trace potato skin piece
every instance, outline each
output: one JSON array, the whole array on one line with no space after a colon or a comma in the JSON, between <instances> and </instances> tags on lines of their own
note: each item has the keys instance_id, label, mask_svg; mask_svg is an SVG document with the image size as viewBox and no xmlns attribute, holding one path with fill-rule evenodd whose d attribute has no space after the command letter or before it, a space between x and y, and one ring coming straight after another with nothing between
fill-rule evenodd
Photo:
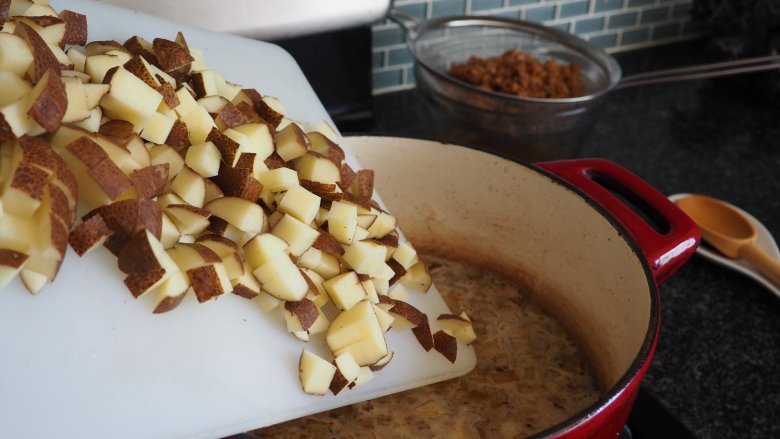
<instances>
[{"instance_id":1,"label":"potato skin piece","mask_svg":"<svg viewBox=\"0 0 780 439\"><path fill-rule=\"evenodd\" d=\"M59 71L50 66L42 75L40 79L45 81L44 88L32 104L27 114L32 119L36 122L48 132L53 134L59 127L67 109L67 96L64 85L59 75Z\"/></svg>"},{"instance_id":2,"label":"potato skin piece","mask_svg":"<svg viewBox=\"0 0 780 439\"><path fill-rule=\"evenodd\" d=\"M3 142L15 139L16 137L13 132L11 128L5 119L4 115L0 113L0 142Z\"/></svg>"},{"instance_id":3,"label":"potato skin piece","mask_svg":"<svg viewBox=\"0 0 780 439\"><path fill-rule=\"evenodd\" d=\"M18 268L28 259L28 255L10 249L0 248L0 265L14 268Z\"/></svg>"},{"instance_id":4,"label":"potato skin piece","mask_svg":"<svg viewBox=\"0 0 780 439\"><path fill-rule=\"evenodd\" d=\"M427 315L423 314L423 318L420 324L413 328L412 327L412 331L415 336L420 344L426 352L430 351L434 346L434 340L430 328Z\"/></svg>"},{"instance_id":5,"label":"potato skin piece","mask_svg":"<svg viewBox=\"0 0 780 439\"><path fill-rule=\"evenodd\" d=\"M117 256L117 260L118 268L124 273L131 275L142 275L162 270L160 277L165 274L164 268L160 265L158 260L153 257L154 253L147 236L147 230L139 230L127 241Z\"/></svg>"},{"instance_id":6,"label":"potato skin piece","mask_svg":"<svg viewBox=\"0 0 780 439\"><path fill-rule=\"evenodd\" d=\"M161 195L165 188L168 182L169 170L169 163L162 163L164 164L151 165L132 172L129 177L138 194L139 198L151 199Z\"/></svg>"},{"instance_id":7,"label":"potato skin piece","mask_svg":"<svg viewBox=\"0 0 780 439\"><path fill-rule=\"evenodd\" d=\"M241 284L234 285L232 293L244 298L251 300L258 296L260 294Z\"/></svg>"},{"instance_id":8,"label":"potato skin piece","mask_svg":"<svg viewBox=\"0 0 780 439\"><path fill-rule=\"evenodd\" d=\"M172 310L178 306L183 300L187 293L172 297L167 297L158 303L158 304L153 311L154 314L158 314L168 312Z\"/></svg>"},{"instance_id":9,"label":"potato skin piece","mask_svg":"<svg viewBox=\"0 0 780 439\"><path fill-rule=\"evenodd\" d=\"M167 73L169 73L187 67L192 63L193 59L188 50L177 43L172 41L156 37L153 41L152 46L160 68Z\"/></svg>"},{"instance_id":10,"label":"potato skin piece","mask_svg":"<svg viewBox=\"0 0 780 439\"><path fill-rule=\"evenodd\" d=\"M457 356L457 340L452 336L440 330L433 334L433 341L434 349L440 353L452 363L455 363Z\"/></svg>"},{"instance_id":11,"label":"potato skin piece","mask_svg":"<svg viewBox=\"0 0 780 439\"><path fill-rule=\"evenodd\" d=\"M98 130L99 134L120 139L127 139L134 133L132 124L127 121L119 119L114 119L106 122L101 125Z\"/></svg>"},{"instance_id":12,"label":"potato skin piece","mask_svg":"<svg viewBox=\"0 0 780 439\"><path fill-rule=\"evenodd\" d=\"M47 44L37 32L24 22L20 22L16 24L15 32L25 40L31 48L33 56L33 66L29 76L33 84L37 84L48 70L52 70L55 74L54 76L59 77L62 67L58 60L49 48Z\"/></svg>"},{"instance_id":13,"label":"potato skin piece","mask_svg":"<svg viewBox=\"0 0 780 439\"><path fill-rule=\"evenodd\" d=\"M11 0L0 0L0 25L4 24L5 22L9 17Z\"/></svg>"},{"instance_id":14,"label":"potato skin piece","mask_svg":"<svg viewBox=\"0 0 780 439\"><path fill-rule=\"evenodd\" d=\"M298 317L302 327L304 330L308 330L318 317L320 312L316 305L310 300L305 298L297 302L285 302L285 309Z\"/></svg>"},{"instance_id":15,"label":"potato skin piece","mask_svg":"<svg viewBox=\"0 0 780 439\"><path fill-rule=\"evenodd\" d=\"M233 196L245 199L254 202L259 199L263 188L262 184L252 176L251 168L239 167L240 163L235 167L232 167L223 161L220 164L220 168L217 176L210 178L223 192L225 196ZM245 152L241 157L248 156Z\"/></svg>"},{"instance_id":16,"label":"potato skin piece","mask_svg":"<svg viewBox=\"0 0 780 439\"><path fill-rule=\"evenodd\" d=\"M103 240L107 239L113 232L105 223L100 215L98 214L92 216L73 229L68 236L68 240L71 246L78 255L82 256L97 245Z\"/></svg>"},{"instance_id":17,"label":"potato skin piece","mask_svg":"<svg viewBox=\"0 0 780 439\"><path fill-rule=\"evenodd\" d=\"M162 231L162 211L159 204L155 200L137 199L129 199L116 202L96 209L86 215L84 221L94 213L100 214L108 227L114 232L106 241L104 245L115 255L119 255L129 240L135 239L135 235L140 231L148 230L155 238L160 239Z\"/></svg>"},{"instance_id":18,"label":"potato skin piece","mask_svg":"<svg viewBox=\"0 0 780 439\"><path fill-rule=\"evenodd\" d=\"M124 283L135 299L139 297L157 282L165 276L165 270L161 268L156 269L145 272L132 273L125 278Z\"/></svg>"},{"instance_id":19,"label":"potato skin piece","mask_svg":"<svg viewBox=\"0 0 780 439\"><path fill-rule=\"evenodd\" d=\"M213 127L207 136L206 140L211 142L219 149L222 159L222 161L232 166L235 162L237 158L236 155L238 152L240 147L239 143L227 136L217 128Z\"/></svg>"},{"instance_id":20,"label":"potato skin piece","mask_svg":"<svg viewBox=\"0 0 780 439\"><path fill-rule=\"evenodd\" d=\"M314 248L321 251L335 256L340 257L344 255L345 251L343 247L340 242L335 239L331 234L325 231L321 230L319 235L316 239L312 246Z\"/></svg>"},{"instance_id":21,"label":"potato skin piece","mask_svg":"<svg viewBox=\"0 0 780 439\"><path fill-rule=\"evenodd\" d=\"M342 390L347 387L349 383L337 367L330 385L329 389L335 396ZM336 365L334 360L332 364Z\"/></svg>"},{"instance_id":22,"label":"potato skin piece","mask_svg":"<svg viewBox=\"0 0 780 439\"><path fill-rule=\"evenodd\" d=\"M193 268L186 272L190 280L192 288L195 293L197 299L201 303L222 295L224 292L221 287L216 270L213 265L204 265L204 266Z\"/></svg>"},{"instance_id":23,"label":"potato skin piece","mask_svg":"<svg viewBox=\"0 0 780 439\"><path fill-rule=\"evenodd\" d=\"M178 152L182 151L185 148L191 146L191 143L189 139L188 129L185 122L177 119L174 124L166 140L166 144L170 146Z\"/></svg>"},{"instance_id":24,"label":"potato skin piece","mask_svg":"<svg viewBox=\"0 0 780 439\"><path fill-rule=\"evenodd\" d=\"M88 24L86 15L85 15L68 10L62 10L59 15L61 19L65 22L65 33L61 45L62 48L66 45L72 45L83 46L87 44L88 30Z\"/></svg>"},{"instance_id":25,"label":"potato skin piece","mask_svg":"<svg viewBox=\"0 0 780 439\"><path fill-rule=\"evenodd\" d=\"M10 187L17 189L26 194L31 198L39 201L43 199L44 189L48 183L48 174L43 170L30 164L22 162L16 168L11 176Z\"/></svg>"}]
</instances>

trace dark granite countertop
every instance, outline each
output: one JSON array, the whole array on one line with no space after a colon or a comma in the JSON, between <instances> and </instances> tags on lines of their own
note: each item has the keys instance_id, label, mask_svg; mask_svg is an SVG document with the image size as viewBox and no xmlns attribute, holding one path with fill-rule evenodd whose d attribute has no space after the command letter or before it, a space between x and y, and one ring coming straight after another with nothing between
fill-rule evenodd
<instances>
[{"instance_id":1,"label":"dark granite countertop","mask_svg":"<svg viewBox=\"0 0 780 439\"><path fill-rule=\"evenodd\" d=\"M658 350L643 385L644 405L655 405L669 415L695 438L761 438L780 437L780 300L754 281L719 266L699 256L695 257L661 287L662 305L662 325ZM746 86L752 79L743 77L639 87L614 92L578 156L607 158L633 171L664 194L687 192L701 193L724 199L748 211L763 222L777 238L780 234L780 102L772 102L760 91ZM431 138L421 114L416 90L374 97L375 117L373 125L339 125L342 131ZM625 72L642 71L703 60L703 42L697 41L617 56ZM636 431L634 437L659 437Z\"/></svg>"},{"instance_id":2,"label":"dark granite countertop","mask_svg":"<svg viewBox=\"0 0 780 439\"><path fill-rule=\"evenodd\" d=\"M771 103L746 86L747 77L641 87L624 90L614 95L582 151L583 156L604 157L627 167L665 194L685 192L702 193L726 200L748 211L765 224L772 234L780 239L780 151L780 102ZM780 434L780 300L754 281L696 256L662 287L662 325L658 350L645 381L645 389L698 437L769 438Z\"/></svg>"}]
</instances>

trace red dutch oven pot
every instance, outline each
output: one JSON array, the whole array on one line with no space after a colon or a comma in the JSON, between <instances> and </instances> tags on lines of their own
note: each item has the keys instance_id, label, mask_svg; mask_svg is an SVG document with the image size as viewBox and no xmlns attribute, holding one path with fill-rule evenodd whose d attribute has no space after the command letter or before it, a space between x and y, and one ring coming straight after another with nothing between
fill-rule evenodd
<instances>
[{"instance_id":1,"label":"red dutch oven pot","mask_svg":"<svg viewBox=\"0 0 780 439\"><path fill-rule=\"evenodd\" d=\"M579 339L603 391L597 403L533 437L617 438L627 419L658 342L660 309L659 286L694 253L700 237L695 224L674 204L631 172L604 159L586 159L526 164L467 148L423 140L374 137L353 137L348 143L363 167L376 170L377 192L397 218L403 231L418 248L455 257L502 272L532 293Z\"/></svg>"}]
</instances>

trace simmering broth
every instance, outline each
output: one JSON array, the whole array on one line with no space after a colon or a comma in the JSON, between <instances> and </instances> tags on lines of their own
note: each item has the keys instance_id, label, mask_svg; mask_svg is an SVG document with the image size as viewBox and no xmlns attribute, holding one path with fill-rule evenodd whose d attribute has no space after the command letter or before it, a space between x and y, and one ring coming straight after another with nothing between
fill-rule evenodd
<instances>
[{"instance_id":1,"label":"simmering broth","mask_svg":"<svg viewBox=\"0 0 780 439\"><path fill-rule=\"evenodd\" d=\"M568 418L596 401L600 393L583 354L561 324L551 317L515 284L503 276L457 262L427 255L427 261L435 284L453 311L467 310L479 337L476 343L477 363L475 370L463 377L318 414L252 432L261 437L432 437L524 437L545 429Z\"/></svg>"}]
</instances>

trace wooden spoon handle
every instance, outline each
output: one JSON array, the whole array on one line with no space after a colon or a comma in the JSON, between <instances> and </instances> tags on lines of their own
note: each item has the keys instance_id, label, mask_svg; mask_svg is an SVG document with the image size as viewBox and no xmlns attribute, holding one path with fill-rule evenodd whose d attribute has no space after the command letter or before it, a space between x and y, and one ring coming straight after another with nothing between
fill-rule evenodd
<instances>
[{"instance_id":1,"label":"wooden spoon handle","mask_svg":"<svg viewBox=\"0 0 780 439\"><path fill-rule=\"evenodd\" d=\"M771 257L753 243L741 247L739 255L751 263L763 274L778 286L780 286L780 262Z\"/></svg>"}]
</instances>

